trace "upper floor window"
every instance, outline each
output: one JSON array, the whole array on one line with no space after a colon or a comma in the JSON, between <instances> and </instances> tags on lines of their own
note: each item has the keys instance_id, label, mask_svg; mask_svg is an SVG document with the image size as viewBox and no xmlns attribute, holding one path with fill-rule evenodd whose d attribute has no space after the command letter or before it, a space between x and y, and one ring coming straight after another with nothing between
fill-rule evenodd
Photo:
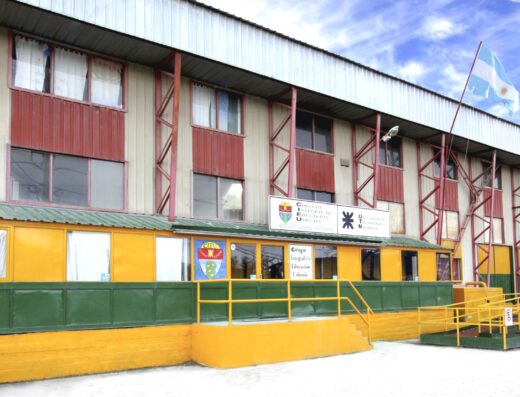
<instances>
[{"instance_id":1,"label":"upper floor window","mask_svg":"<svg viewBox=\"0 0 520 397\"><path fill-rule=\"evenodd\" d=\"M458 179L457 174L457 169L453 160L452 156L450 155L447 160L446 163L446 173L445 171L446 178L453 180L457 180ZM433 165L433 169L434 177L440 178L440 160L439 149L436 149L434 153L435 159Z\"/></svg>"},{"instance_id":2,"label":"upper floor window","mask_svg":"<svg viewBox=\"0 0 520 397\"><path fill-rule=\"evenodd\" d=\"M395 136L386 142L380 141L379 148L379 164L383 165L401 168L402 166L401 141L401 137Z\"/></svg>"},{"instance_id":3,"label":"upper floor window","mask_svg":"<svg viewBox=\"0 0 520 397\"><path fill-rule=\"evenodd\" d=\"M492 171L489 163L482 163L482 165L483 169L487 169L483 176L483 183L484 187L491 188L491 177ZM501 170L500 166L497 165L495 173L494 188L499 190L502 189Z\"/></svg>"},{"instance_id":4,"label":"upper floor window","mask_svg":"<svg viewBox=\"0 0 520 397\"><path fill-rule=\"evenodd\" d=\"M220 177L200 174L194 174L193 179L193 215L199 218L214 219L239 220L243 220L243 186L242 181Z\"/></svg>"},{"instance_id":5,"label":"upper floor window","mask_svg":"<svg viewBox=\"0 0 520 397\"><path fill-rule=\"evenodd\" d=\"M332 140L332 120L327 118L311 114L306 112L298 111L296 115L296 143L299 148L310 149L328 153L332 153L333 149Z\"/></svg>"},{"instance_id":6,"label":"upper floor window","mask_svg":"<svg viewBox=\"0 0 520 397\"><path fill-rule=\"evenodd\" d=\"M405 234L405 225L404 204L400 203L381 201L378 200L377 205L377 209L389 211L390 215L390 230L392 234Z\"/></svg>"},{"instance_id":7,"label":"upper floor window","mask_svg":"<svg viewBox=\"0 0 520 397\"><path fill-rule=\"evenodd\" d=\"M332 203L334 202L334 198L332 193L326 192L315 191L306 189L302 189L298 188L297 191L297 196L299 199L306 200L323 202Z\"/></svg>"},{"instance_id":8,"label":"upper floor window","mask_svg":"<svg viewBox=\"0 0 520 397\"><path fill-rule=\"evenodd\" d=\"M17 35L13 39L12 62L12 85L16 87L86 102L117 108L123 108L123 81L124 69L122 64L73 50Z\"/></svg>"},{"instance_id":9,"label":"upper floor window","mask_svg":"<svg viewBox=\"0 0 520 397\"><path fill-rule=\"evenodd\" d=\"M124 209L124 167L123 163L63 155L18 148L11 148L11 167L10 184L11 200L29 202L53 203L61 205L120 210Z\"/></svg>"},{"instance_id":10,"label":"upper floor window","mask_svg":"<svg viewBox=\"0 0 520 397\"><path fill-rule=\"evenodd\" d=\"M227 132L238 134L242 134L242 99L240 95L217 89L197 83L192 83L192 124L207 128L215 129Z\"/></svg>"}]
</instances>

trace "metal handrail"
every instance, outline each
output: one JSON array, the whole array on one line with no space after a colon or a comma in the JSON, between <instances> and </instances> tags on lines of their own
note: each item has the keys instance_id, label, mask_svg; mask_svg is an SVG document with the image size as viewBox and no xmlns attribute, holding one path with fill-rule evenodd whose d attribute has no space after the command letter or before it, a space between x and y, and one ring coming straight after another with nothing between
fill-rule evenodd
<instances>
[{"instance_id":1,"label":"metal handrail","mask_svg":"<svg viewBox=\"0 0 520 397\"><path fill-rule=\"evenodd\" d=\"M228 324L233 325L233 305L241 303L265 303L286 302L288 306L288 321L292 320L292 302L319 301L337 301L337 317L341 318L342 314L341 309L341 302L346 301L360 318L367 328L367 334L368 342L371 343L371 333L370 314L374 312L350 280L312 280L312 282L322 282L335 283L336 287L336 296L326 297L306 297L298 298L292 297L291 288L291 283L308 282L310 280L296 280L280 279L260 280L262 281L287 283L287 297L283 298L233 299L232 291L233 289L233 283L252 282L259 282L255 279L220 279L218 280L201 280L195 281L197 287L196 291L197 297L197 324L201 324L201 304L228 304ZM227 283L228 295L227 299L201 299L201 283ZM351 287L355 292L365 306L366 310L365 316L349 297L341 296L341 282L348 282Z\"/></svg>"}]
</instances>

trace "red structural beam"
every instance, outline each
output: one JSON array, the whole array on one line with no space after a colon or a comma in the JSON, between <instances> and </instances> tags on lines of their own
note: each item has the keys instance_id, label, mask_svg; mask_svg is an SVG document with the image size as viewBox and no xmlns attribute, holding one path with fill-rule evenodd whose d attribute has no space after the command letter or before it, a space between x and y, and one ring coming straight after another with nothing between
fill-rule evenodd
<instances>
[{"instance_id":1,"label":"red structural beam","mask_svg":"<svg viewBox=\"0 0 520 397\"><path fill-rule=\"evenodd\" d=\"M175 52L167 59L166 63L173 68L173 73L161 70L156 70L155 75L155 201L156 213L163 213L167 207L168 220L175 220L177 157L178 130L179 110L180 89L181 81L181 63L182 59L180 53ZM163 93L163 79L171 80L167 88ZM171 119L169 119L167 109L171 105ZM167 159L169 159L169 168L167 165Z\"/></svg>"},{"instance_id":2,"label":"red structural beam","mask_svg":"<svg viewBox=\"0 0 520 397\"><path fill-rule=\"evenodd\" d=\"M270 188L271 194L279 194L286 197L294 197L293 187L294 183L296 132L297 90L293 86L276 95L268 104L269 144L269 158ZM286 109L287 113L275 126L275 123L273 112L275 106ZM291 97L290 106L276 101L276 99L290 92ZM285 140L285 145L283 139L284 131L287 131L288 126L288 136Z\"/></svg>"},{"instance_id":3,"label":"red structural beam","mask_svg":"<svg viewBox=\"0 0 520 397\"><path fill-rule=\"evenodd\" d=\"M518 238L518 233L517 231L520 226L520 185L516 187L515 178L515 169L511 167L511 179L512 201L513 234L513 250L514 272L514 289L515 293L519 290L518 279L520 269L519 266L518 250L520 249L520 242Z\"/></svg>"}]
</instances>

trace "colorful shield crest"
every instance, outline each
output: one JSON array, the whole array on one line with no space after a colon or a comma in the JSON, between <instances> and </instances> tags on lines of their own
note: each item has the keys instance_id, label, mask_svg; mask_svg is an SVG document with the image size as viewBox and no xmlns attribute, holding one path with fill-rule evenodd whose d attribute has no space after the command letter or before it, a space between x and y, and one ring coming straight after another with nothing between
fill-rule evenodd
<instances>
[{"instance_id":1,"label":"colorful shield crest","mask_svg":"<svg viewBox=\"0 0 520 397\"><path fill-rule=\"evenodd\" d=\"M206 242L197 250L197 258L200 266L205 276L209 279L215 279L219 271L223 261L223 251L217 243L213 242Z\"/></svg>"},{"instance_id":2,"label":"colorful shield crest","mask_svg":"<svg viewBox=\"0 0 520 397\"><path fill-rule=\"evenodd\" d=\"M279 204L279 215L282 221L285 223L289 222L289 221L292 217L292 206L287 202L283 202Z\"/></svg>"}]
</instances>

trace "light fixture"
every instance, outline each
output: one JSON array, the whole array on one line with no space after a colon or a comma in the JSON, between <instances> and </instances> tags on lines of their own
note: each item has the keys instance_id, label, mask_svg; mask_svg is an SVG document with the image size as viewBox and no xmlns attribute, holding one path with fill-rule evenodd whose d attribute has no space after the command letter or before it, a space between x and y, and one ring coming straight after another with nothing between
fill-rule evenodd
<instances>
[{"instance_id":1,"label":"light fixture","mask_svg":"<svg viewBox=\"0 0 520 397\"><path fill-rule=\"evenodd\" d=\"M399 130L399 126L397 125L393 127L387 132L385 134L381 139L381 141L385 142L385 143L389 141L392 137L394 137L398 134Z\"/></svg>"}]
</instances>

